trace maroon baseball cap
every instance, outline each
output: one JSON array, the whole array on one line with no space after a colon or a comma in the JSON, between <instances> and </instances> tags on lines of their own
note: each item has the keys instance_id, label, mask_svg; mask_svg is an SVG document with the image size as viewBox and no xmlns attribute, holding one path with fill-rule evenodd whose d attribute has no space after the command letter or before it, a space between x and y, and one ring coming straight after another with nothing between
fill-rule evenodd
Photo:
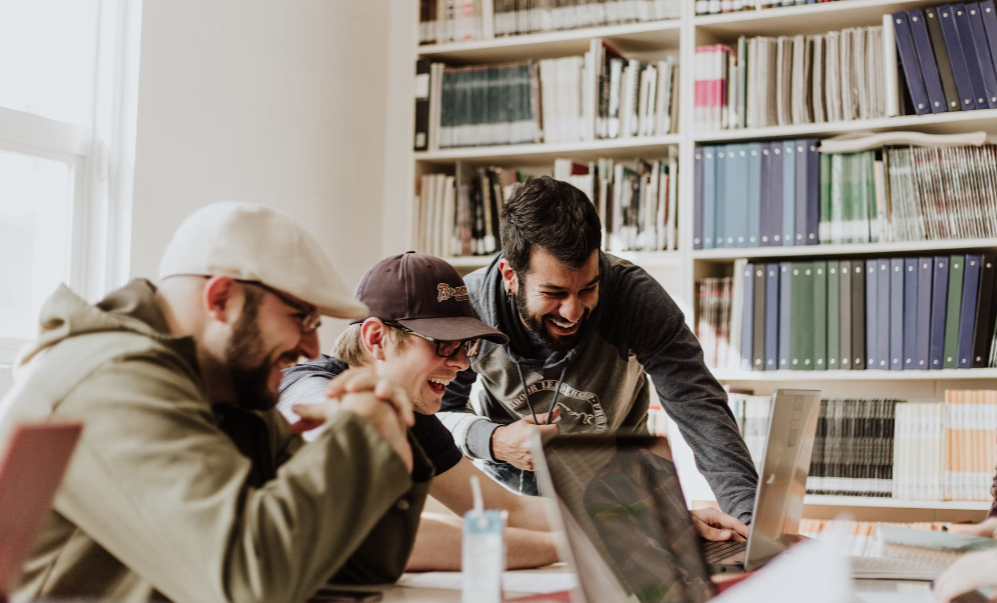
<instances>
[{"instance_id":1,"label":"maroon baseball cap","mask_svg":"<svg viewBox=\"0 0 997 603\"><path fill-rule=\"evenodd\" d=\"M380 261L368 270L360 281L355 296L369 307L368 318L375 317L385 321L396 322L419 334L439 340L450 341L479 338L502 344L508 343L508 337L475 317L465 283L455 269L446 261L430 255L410 251ZM353 324L364 322L356 319Z\"/></svg>"}]
</instances>

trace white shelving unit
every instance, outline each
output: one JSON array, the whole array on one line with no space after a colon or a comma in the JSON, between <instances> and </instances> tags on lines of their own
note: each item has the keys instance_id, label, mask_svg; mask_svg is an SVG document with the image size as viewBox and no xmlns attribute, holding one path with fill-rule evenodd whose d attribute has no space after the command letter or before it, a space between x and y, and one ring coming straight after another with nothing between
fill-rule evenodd
<instances>
[{"instance_id":1,"label":"white shelving unit","mask_svg":"<svg viewBox=\"0 0 997 603\"><path fill-rule=\"evenodd\" d=\"M683 2L683 16L678 20L536 34L484 41L416 47L413 58L429 58L457 65L581 55L588 49L590 37L602 37L625 54L646 58L678 52L681 69L679 133L671 136L550 145L543 144L453 149L410 154L415 176L437 172L457 164L513 166L551 164L556 156L589 161L603 156L620 159L661 156L667 146L678 146L681 166L679 184L679 249L675 252L619 254L654 273L683 308L694 308L694 283L702 277L724 275L737 258L873 257L899 254L922 255L973 249L997 249L997 239L699 250L691 249L693 191L691 168L696 145L733 141L830 136L858 130L885 131L906 129L931 133L955 133L981 130L997 136L997 110L959 112L859 121L709 132L694 131L692 121L695 47L720 42L733 46L738 36L814 34L851 27L881 24L884 13L938 4L937 0L840 0L834 2L696 17L693 2ZM714 375L723 383L767 394L784 384L820 389L827 396L897 397L913 400L939 400L947 387L996 388L997 368L929 371L788 371L754 372L715 370ZM857 519L913 521L982 519L990 503L947 501L905 501L876 498L807 496L805 517L832 517L844 511ZM492 256L449 259L463 274L487 264ZM694 322L693 313L687 311L687 321Z\"/></svg>"}]
</instances>

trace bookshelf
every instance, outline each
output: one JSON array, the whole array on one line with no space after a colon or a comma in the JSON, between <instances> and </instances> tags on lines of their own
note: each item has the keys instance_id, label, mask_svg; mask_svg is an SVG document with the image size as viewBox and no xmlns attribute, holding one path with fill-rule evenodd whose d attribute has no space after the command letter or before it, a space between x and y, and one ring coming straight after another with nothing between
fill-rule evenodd
<instances>
[{"instance_id":1,"label":"bookshelf","mask_svg":"<svg viewBox=\"0 0 997 603\"><path fill-rule=\"evenodd\" d=\"M703 144L830 136L861 130L876 132L910 130L940 135L980 130L997 136L997 109L738 130L697 131L693 123L693 66L696 46L718 43L733 45L738 36L814 34L882 23L882 15L896 11L941 4L940 0L840 0L835 2L695 17L693 2L683 2L681 19L534 34L463 43L415 46L412 60L427 58L456 65L576 56L587 52L590 38L601 37L626 55L642 59L676 52L680 69L678 134L656 137L601 140L575 143L477 147L424 152L407 151L407 158L416 178L426 173L454 172L457 164L511 166L551 166L555 157L590 162L602 157L625 159L663 155L668 146L678 148L680 169L678 197L678 251L617 254L643 266L660 281L685 311L690 326L694 323L695 282L701 278L729 274L737 258L813 259L832 257L866 258L997 249L997 239L971 239L881 243L694 250L692 246L694 189L691 176L695 146ZM785 371L751 372L716 369L713 374L723 383L766 394L783 385L820 389L828 397L900 397L912 400L939 400L945 388L997 388L997 369L956 369L929 371ZM966 521L982 519L990 503L949 501L910 501L861 497L807 496L805 517L828 518L845 511L857 519L907 521ZM486 265L493 256L448 258L463 274ZM685 492L690 499L704 498L702 492Z\"/></svg>"}]
</instances>

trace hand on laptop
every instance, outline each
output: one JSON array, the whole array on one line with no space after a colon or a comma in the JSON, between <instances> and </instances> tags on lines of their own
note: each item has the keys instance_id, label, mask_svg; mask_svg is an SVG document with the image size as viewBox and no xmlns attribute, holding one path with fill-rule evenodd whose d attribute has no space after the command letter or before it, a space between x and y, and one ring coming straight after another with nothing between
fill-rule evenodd
<instances>
[{"instance_id":1,"label":"hand on laptop","mask_svg":"<svg viewBox=\"0 0 997 603\"><path fill-rule=\"evenodd\" d=\"M933 590L935 598L938 602L948 603L958 596L984 586L997 585L997 549L966 554L950 567L933 584Z\"/></svg>"},{"instance_id":2,"label":"hand on laptop","mask_svg":"<svg viewBox=\"0 0 997 603\"><path fill-rule=\"evenodd\" d=\"M992 517L979 524L953 524L948 527L949 531L954 533L971 535L988 538L997 538L997 517Z\"/></svg>"},{"instance_id":3,"label":"hand on laptop","mask_svg":"<svg viewBox=\"0 0 997 603\"><path fill-rule=\"evenodd\" d=\"M742 541L746 539L749 533L749 528L739 520L712 508L694 509L690 512L695 526L700 535L707 540L715 541L738 540Z\"/></svg>"},{"instance_id":4,"label":"hand on laptop","mask_svg":"<svg viewBox=\"0 0 997 603\"><path fill-rule=\"evenodd\" d=\"M527 417L511 424L499 427L492 433L492 442L493 456L498 460L507 462L521 469L534 471L532 455L530 448L530 439L533 433L540 433L542 438L558 435L559 427L551 423L560 415L560 408L553 410L549 422L547 418L549 413L537 414L539 425L534 422L532 417Z\"/></svg>"}]
</instances>

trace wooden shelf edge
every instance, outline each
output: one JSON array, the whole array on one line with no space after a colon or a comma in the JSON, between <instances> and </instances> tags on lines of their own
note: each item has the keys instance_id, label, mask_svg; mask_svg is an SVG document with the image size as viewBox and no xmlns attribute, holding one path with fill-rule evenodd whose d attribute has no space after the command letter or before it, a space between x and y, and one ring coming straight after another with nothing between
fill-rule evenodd
<instances>
[{"instance_id":1,"label":"wooden shelf edge","mask_svg":"<svg viewBox=\"0 0 997 603\"><path fill-rule=\"evenodd\" d=\"M717 380L727 382L776 382L827 381L857 381L966 380L997 379L997 369L987 368L978 369L959 369L894 371L888 370L817 370L795 371L788 370L766 371L736 371L725 369L710 369Z\"/></svg>"},{"instance_id":2,"label":"wooden shelf edge","mask_svg":"<svg viewBox=\"0 0 997 603\"><path fill-rule=\"evenodd\" d=\"M892 508L952 510L959 510L986 511L990 509L991 503L987 501L914 501L890 498L819 495L809 495L805 496L804 505Z\"/></svg>"},{"instance_id":3,"label":"wooden shelf edge","mask_svg":"<svg viewBox=\"0 0 997 603\"><path fill-rule=\"evenodd\" d=\"M699 260L726 260L787 257L818 257L844 255L863 255L930 252L982 248L997 248L997 239L955 239L951 240L938 240L899 242L856 244L836 244L786 247L730 248L696 250L692 251L692 258Z\"/></svg>"}]
</instances>

